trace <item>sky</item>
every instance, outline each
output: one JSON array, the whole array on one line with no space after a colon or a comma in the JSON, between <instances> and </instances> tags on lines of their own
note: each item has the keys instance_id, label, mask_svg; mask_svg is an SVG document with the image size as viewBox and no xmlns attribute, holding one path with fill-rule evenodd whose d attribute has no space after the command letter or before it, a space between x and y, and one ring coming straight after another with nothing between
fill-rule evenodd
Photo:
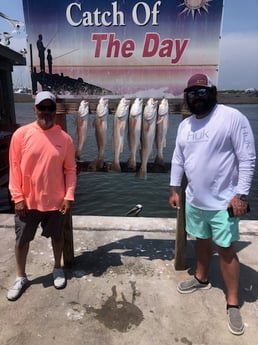
<instances>
[{"instance_id":1,"label":"sky","mask_svg":"<svg viewBox=\"0 0 258 345\"><path fill-rule=\"evenodd\" d=\"M224 0L224 6L222 27L220 47L219 72L218 77L218 90L243 90L247 88L253 88L258 89L258 22L257 18L258 12L258 0ZM20 20L24 20L23 13L22 0L0 0L0 12L5 14L14 19ZM13 80L14 87L18 87L22 85L30 86L30 80L28 67L14 67ZM26 39L26 34L24 28L21 28L20 34L14 34L15 37L11 39L10 48L19 51L25 47L27 50ZM5 31L10 32L12 29L6 20L0 17L0 33Z\"/></svg>"}]
</instances>

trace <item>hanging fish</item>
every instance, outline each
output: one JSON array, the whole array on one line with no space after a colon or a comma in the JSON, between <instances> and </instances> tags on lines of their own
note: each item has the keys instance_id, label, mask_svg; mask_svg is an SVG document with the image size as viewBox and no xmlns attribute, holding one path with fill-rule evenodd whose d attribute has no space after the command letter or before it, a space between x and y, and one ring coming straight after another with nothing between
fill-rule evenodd
<instances>
[{"instance_id":1,"label":"hanging fish","mask_svg":"<svg viewBox=\"0 0 258 345\"><path fill-rule=\"evenodd\" d=\"M130 155L129 159L127 163L128 168L133 169L131 170L136 170L136 157L137 151L140 147L141 134L142 126L142 116L143 104L143 100L137 97L131 107L129 115L128 139Z\"/></svg>"},{"instance_id":2,"label":"hanging fish","mask_svg":"<svg viewBox=\"0 0 258 345\"><path fill-rule=\"evenodd\" d=\"M101 97L97 106L96 113L96 117L94 122L96 139L98 150L98 155L94 163L92 165L91 163L91 168L93 167L97 169L102 169L104 165L104 154L107 142L107 119L109 112L108 103L108 99L103 97Z\"/></svg>"},{"instance_id":3,"label":"hanging fish","mask_svg":"<svg viewBox=\"0 0 258 345\"><path fill-rule=\"evenodd\" d=\"M84 142L85 144L87 134L88 126L89 105L89 104L86 100L82 100L79 106L77 120L77 140L76 159L80 161L81 153L83 148Z\"/></svg>"},{"instance_id":4,"label":"hanging fish","mask_svg":"<svg viewBox=\"0 0 258 345\"><path fill-rule=\"evenodd\" d=\"M125 136L127 130L128 120L130 101L124 97L120 100L120 101L117 107L114 117L113 139L113 143L114 157L112 164L111 170L120 172L121 171L120 160L120 153L123 152L123 148L124 144Z\"/></svg>"},{"instance_id":5,"label":"hanging fish","mask_svg":"<svg viewBox=\"0 0 258 345\"><path fill-rule=\"evenodd\" d=\"M164 165L163 152L163 150L166 146L166 139L168 128L168 115L169 109L168 100L165 98L163 98L160 103L158 109L158 114L156 126L156 130L155 143L156 141L157 154L155 159L155 163L159 165Z\"/></svg>"},{"instance_id":6,"label":"hanging fish","mask_svg":"<svg viewBox=\"0 0 258 345\"><path fill-rule=\"evenodd\" d=\"M147 174L147 166L148 160L152 151L155 138L156 125L157 113L157 109L158 101L156 101L152 98L149 98L146 105L145 104L143 115L141 147L141 165L139 170L136 175L142 178L146 178Z\"/></svg>"}]
</instances>

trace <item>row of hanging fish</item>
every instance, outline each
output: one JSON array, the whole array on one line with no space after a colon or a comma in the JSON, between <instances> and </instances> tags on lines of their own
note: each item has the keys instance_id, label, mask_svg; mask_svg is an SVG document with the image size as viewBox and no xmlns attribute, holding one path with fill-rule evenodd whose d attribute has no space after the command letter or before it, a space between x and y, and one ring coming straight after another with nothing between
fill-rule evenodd
<instances>
[{"instance_id":1,"label":"row of hanging fish","mask_svg":"<svg viewBox=\"0 0 258 345\"><path fill-rule=\"evenodd\" d=\"M137 176L145 178L147 174L147 164L149 160L155 143L157 154L156 152L155 164L163 165L163 150L166 146L166 138L168 127L168 116L169 108L167 99L165 97L159 102L150 97L144 107L142 99L136 97L131 106L131 100L127 99L124 96L120 101L115 112L114 117L113 134L112 138L113 142L113 161L111 167L111 171L121 172L120 159L120 155L123 151L126 138L127 136L130 155L127 163L128 169L136 170L136 163L137 152L139 151L141 160L140 169L136 172ZM104 155L107 142L107 120L109 112L108 102L108 98L100 98L99 102L96 109L96 114L94 123L98 154L96 159L92 164L97 169L102 169L104 164ZM82 100L78 109L77 126L77 144L76 157L79 161L81 155L84 143L86 139L88 127L89 103L85 100Z\"/></svg>"}]
</instances>

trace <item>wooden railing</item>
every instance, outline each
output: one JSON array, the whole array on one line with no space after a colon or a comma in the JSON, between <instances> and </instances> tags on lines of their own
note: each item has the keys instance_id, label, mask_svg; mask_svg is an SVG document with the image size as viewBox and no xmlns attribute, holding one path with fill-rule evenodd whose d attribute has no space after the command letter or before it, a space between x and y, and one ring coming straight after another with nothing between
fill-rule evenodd
<instances>
[{"instance_id":1,"label":"wooden railing","mask_svg":"<svg viewBox=\"0 0 258 345\"><path fill-rule=\"evenodd\" d=\"M181 204L177 214L176 242L175 243L175 256L174 265L176 270L185 270L186 239L185 224L185 193L186 179L184 178L182 183L181 194ZM65 266L71 266L73 262L74 258L73 231L72 216L70 211L65 217L64 230L64 241L63 260ZM67 102L58 103L57 110L57 122L65 131L67 130L66 119L66 114L71 113L76 113L78 109L79 103L65 101ZM174 102L170 103L170 113L179 113L179 111L183 111L183 117L190 115L187 109L183 103L178 103ZM111 112L116 108L117 103L114 99L110 105ZM96 111L97 102L91 102L91 111Z\"/></svg>"}]
</instances>

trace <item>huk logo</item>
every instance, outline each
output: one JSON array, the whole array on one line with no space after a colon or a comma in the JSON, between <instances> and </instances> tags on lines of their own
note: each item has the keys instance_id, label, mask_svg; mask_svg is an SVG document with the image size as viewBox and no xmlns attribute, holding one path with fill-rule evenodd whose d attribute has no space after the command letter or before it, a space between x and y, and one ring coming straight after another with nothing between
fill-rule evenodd
<instances>
[{"instance_id":1,"label":"huk logo","mask_svg":"<svg viewBox=\"0 0 258 345\"><path fill-rule=\"evenodd\" d=\"M209 139L208 131L204 129L201 130L196 132L189 131L187 135L187 141L196 142L204 141L208 141Z\"/></svg>"}]
</instances>

